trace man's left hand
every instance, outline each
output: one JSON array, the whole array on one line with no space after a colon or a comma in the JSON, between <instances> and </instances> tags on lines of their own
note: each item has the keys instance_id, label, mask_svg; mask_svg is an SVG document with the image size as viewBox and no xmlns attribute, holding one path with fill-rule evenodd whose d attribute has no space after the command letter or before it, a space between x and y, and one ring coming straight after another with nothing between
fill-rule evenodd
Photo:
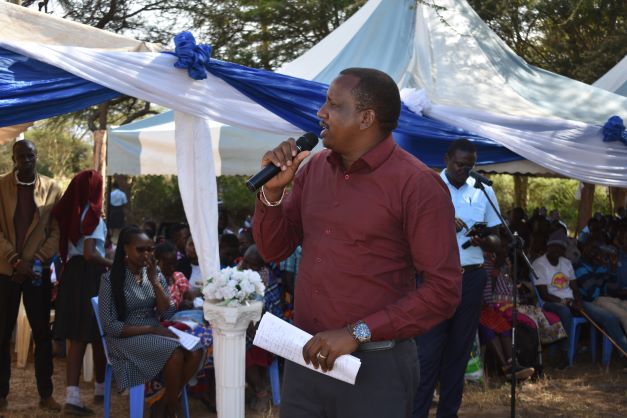
<instances>
[{"instance_id":1,"label":"man's left hand","mask_svg":"<svg viewBox=\"0 0 627 418\"><path fill-rule=\"evenodd\" d=\"M357 350L359 345L347 328L343 328L334 330L321 332L317 334L307 342L303 348L303 357L307 365L311 362L316 369L319 367L325 372L332 370L335 361L339 356L352 353Z\"/></svg>"}]
</instances>

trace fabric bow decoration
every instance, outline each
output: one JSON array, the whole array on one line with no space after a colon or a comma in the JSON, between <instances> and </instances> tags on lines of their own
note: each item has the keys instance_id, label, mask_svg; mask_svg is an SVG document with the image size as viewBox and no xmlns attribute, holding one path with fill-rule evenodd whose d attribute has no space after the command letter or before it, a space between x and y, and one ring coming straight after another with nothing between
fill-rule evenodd
<instances>
[{"instance_id":1,"label":"fabric bow decoration","mask_svg":"<svg viewBox=\"0 0 627 418\"><path fill-rule=\"evenodd\" d=\"M174 64L175 68L187 69L189 76L195 80L202 80L207 78L207 68L210 62L212 47L204 44L197 45L194 37L190 32L186 31L175 36L174 40L175 46L175 50L174 54L178 59Z\"/></svg>"},{"instance_id":2,"label":"fabric bow decoration","mask_svg":"<svg viewBox=\"0 0 627 418\"><path fill-rule=\"evenodd\" d=\"M423 89L418 90L414 88L405 88L400 91L400 96L403 103L414 113L421 116L426 112L428 112L431 108L431 103L427 94L425 90Z\"/></svg>"},{"instance_id":3,"label":"fabric bow decoration","mask_svg":"<svg viewBox=\"0 0 627 418\"><path fill-rule=\"evenodd\" d=\"M624 125L623 120L618 116L611 116L608 120L604 125L602 130L604 142L610 142L621 141L625 145L627 145L627 132Z\"/></svg>"}]
</instances>

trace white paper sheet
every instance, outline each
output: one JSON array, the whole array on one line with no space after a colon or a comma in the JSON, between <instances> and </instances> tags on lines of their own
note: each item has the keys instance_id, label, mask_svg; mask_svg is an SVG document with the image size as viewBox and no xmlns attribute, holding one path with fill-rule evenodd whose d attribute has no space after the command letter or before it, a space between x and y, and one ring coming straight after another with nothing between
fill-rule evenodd
<instances>
[{"instance_id":1,"label":"white paper sheet","mask_svg":"<svg viewBox=\"0 0 627 418\"><path fill-rule=\"evenodd\" d=\"M185 349L190 350L200 341L200 338L196 336L183 331L177 329L171 326L169 328L172 332L178 336L178 340Z\"/></svg>"},{"instance_id":2,"label":"white paper sheet","mask_svg":"<svg viewBox=\"0 0 627 418\"><path fill-rule=\"evenodd\" d=\"M320 369L315 369L311 364L307 365L303 359L302 350L307 341L312 338L312 335L278 318L270 313L266 312L262 318L254 339L253 344L270 352L298 364L329 376L354 385L357 374L361 365L360 359L351 355L343 355L337 358L331 371L325 373Z\"/></svg>"}]
</instances>

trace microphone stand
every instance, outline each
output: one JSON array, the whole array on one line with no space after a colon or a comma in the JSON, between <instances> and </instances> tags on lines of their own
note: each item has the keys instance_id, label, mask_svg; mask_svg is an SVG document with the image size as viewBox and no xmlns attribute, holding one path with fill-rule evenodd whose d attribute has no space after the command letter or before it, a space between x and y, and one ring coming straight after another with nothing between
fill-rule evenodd
<instances>
[{"instance_id":1,"label":"microphone stand","mask_svg":"<svg viewBox=\"0 0 627 418\"><path fill-rule=\"evenodd\" d=\"M481 190L497 215L506 231L510 241L509 247L513 250L513 257L512 286L513 299L512 314L512 369L510 407L510 412L511 418L515 418L516 414L516 388L517 384L516 371L518 367L517 354L517 339L516 335L518 306L518 259L521 255L534 277L539 278L523 250L524 246L524 241L517 233L513 233L485 189L484 183L476 178L474 187Z\"/></svg>"}]
</instances>

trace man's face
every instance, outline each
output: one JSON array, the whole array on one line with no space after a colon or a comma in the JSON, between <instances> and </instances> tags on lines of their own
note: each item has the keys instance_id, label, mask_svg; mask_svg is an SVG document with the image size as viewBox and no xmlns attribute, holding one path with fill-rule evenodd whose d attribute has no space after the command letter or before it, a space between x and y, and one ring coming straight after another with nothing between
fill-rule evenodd
<instances>
[{"instance_id":1,"label":"man's face","mask_svg":"<svg viewBox=\"0 0 627 418\"><path fill-rule=\"evenodd\" d=\"M317 116L321 119L320 123L323 129L320 135L323 139L323 145L328 148L341 154L349 152L355 145L353 139L361 132L360 124L363 111L358 111L355 99L352 93L352 89L358 84L359 78L349 75L341 75L333 81L328 90L327 95L327 99L317 113Z\"/></svg>"},{"instance_id":2,"label":"man's face","mask_svg":"<svg viewBox=\"0 0 627 418\"><path fill-rule=\"evenodd\" d=\"M186 255L189 259L194 260L198 257L197 256L194 243L192 239L188 239L185 247L185 251Z\"/></svg>"},{"instance_id":3,"label":"man's face","mask_svg":"<svg viewBox=\"0 0 627 418\"><path fill-rule=\"evenodd\" d=\"M172 251L164 254L158 259L158 265L161 271L166 278L170 277L174 272L176 268L177 262L176 252Z\"/></svg>"},{"instance_id":4,"label":"man's face","mask_svg":"<svg viewBox=\"0 0 627 418\"><path fill-rule=\"evenodd\" d=\"M191 235L189 229L190 228L181 228L177 233L174 241L175 245L179 250L180 251L184 251L188 240Z\"/></svg>"},{"instance_id":5,"label":"man's face","mask_svg":"<svg viewBox=\"0 0 627 418\"><path fill-rule=\"evenodd\" d=\"M464 151L457 149L452 156L447 155L445 156L446 168L446 172L449 179L454 185L459 187L465 183L469 176L469 172L474 166L476 162L476 153Z\"/></svg>"},{"instance_id":6,"label":"man's face","mask_svg":"<svg viewBox=\"0 0 627 418\"><path fill-rule=\"evenodd\" d=\"M564 246L557 244L551 244L547 246L547 259L553 263L557 263L560 257L564 257L566 249Z\"/></svg>"},{"instance_id":7,"label":"man's face","mask_svg":"<svg viewBox=\"0 0 627 418\"><path fill-rule=\"evenodd\" d=\"M21 172L31 172L35 170L37 159L37 152L35 146L31 142L25 141L20 141L15 147L13 153L12 159L15 164L16 169Z\"/></svg>"}]
</instances>

